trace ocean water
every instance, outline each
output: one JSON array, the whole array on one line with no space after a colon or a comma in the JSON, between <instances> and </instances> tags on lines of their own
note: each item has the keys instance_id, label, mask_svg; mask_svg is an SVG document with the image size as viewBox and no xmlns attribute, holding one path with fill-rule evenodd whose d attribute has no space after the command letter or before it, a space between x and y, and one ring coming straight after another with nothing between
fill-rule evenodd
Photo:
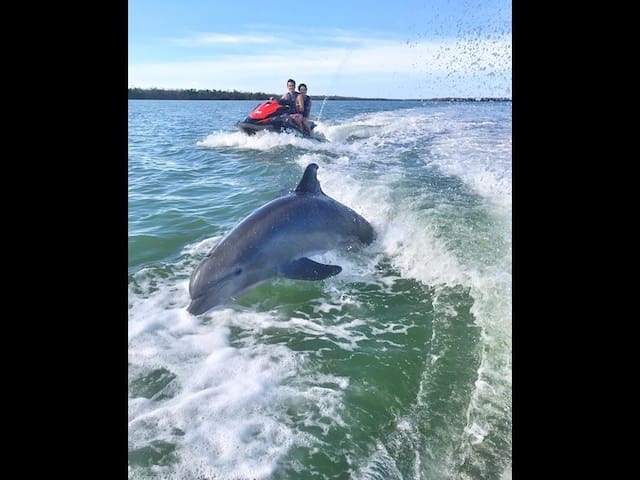
<instances>
[{"instance_id":1,"label":"ocean water","mask_svg":"<svg viewBox=\"0 0 640 480\"><path fill-rule=\"evenodd\" d=\"M259 101L129 101L128 412L128 474L130 479L381 479L510 479L512 459L512 289L512 111L510 102L323 101L316 97L311 118L327 141L320 142L287 134L263 132L250 138L234 128ZM318 178L325 193L365 216L377 234L374 243L360 250L328 252L313 259L344 267L340 275L318 282L279 279L266 282L224 308L196 317L187 313L189 277L197 265L225 234L255 209L295 188L305 167L313 161L319 165Z\"/></svg>"}]
</instances>

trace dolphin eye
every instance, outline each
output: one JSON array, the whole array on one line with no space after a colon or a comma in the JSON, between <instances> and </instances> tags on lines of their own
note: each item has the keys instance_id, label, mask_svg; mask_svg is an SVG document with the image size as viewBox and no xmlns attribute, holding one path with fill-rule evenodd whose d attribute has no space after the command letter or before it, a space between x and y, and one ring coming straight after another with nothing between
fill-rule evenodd
<instances>
[{"instance_id":1,"label":"dolphin eye","mask_svg":"<svg viewBox=\"0 0 640 480\"><path fill-rule=\"evenodd\" d=\"M234 271L234 273L236 276L241 274L242 273L242 269L240 268L238 268L238 269Z\"/></svg>"}]
</instances>

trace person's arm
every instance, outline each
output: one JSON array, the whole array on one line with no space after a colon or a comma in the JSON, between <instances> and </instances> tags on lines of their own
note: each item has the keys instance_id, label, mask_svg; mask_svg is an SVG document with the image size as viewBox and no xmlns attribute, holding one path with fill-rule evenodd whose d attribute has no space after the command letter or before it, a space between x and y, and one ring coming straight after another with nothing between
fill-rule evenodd
<instances>
[{"instance_id":1,"label":"person's arm","mask_svg":"<svg viewBox=\"0 0 640 480\"><path fill-rule=\"evenodd\" d=\"M298 113L302 113L304 109L304 100L303 95L298 95L296 99L296 109Z\"/></svg>"}]
</instances>

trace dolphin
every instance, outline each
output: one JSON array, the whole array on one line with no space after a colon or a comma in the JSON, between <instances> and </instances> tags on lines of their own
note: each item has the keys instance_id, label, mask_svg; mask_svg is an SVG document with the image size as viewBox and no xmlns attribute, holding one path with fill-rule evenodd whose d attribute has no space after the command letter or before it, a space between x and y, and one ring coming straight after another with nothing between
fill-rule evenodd
<instances>
[{"instance_id":1,"label":"dolphin","mask_svg":"<svg viewBox=\"0 0 640 480\"><path fill-rule=\"evenodd\" d=\"M322 280L340 273L343 267L316 262L306 257L336 249L370 244L374 238L374 230L367 220L351 209L324 194L317 179L318 164L312 163L307 166L299 183L292 193L272 200L256 210L238 224L214 247L193 272L190 278L189 291L191 299L186 311L194 315L202 314L217 306L226 304L268 279L278 277L303 280Z\"/></svg>"}]
</instances>

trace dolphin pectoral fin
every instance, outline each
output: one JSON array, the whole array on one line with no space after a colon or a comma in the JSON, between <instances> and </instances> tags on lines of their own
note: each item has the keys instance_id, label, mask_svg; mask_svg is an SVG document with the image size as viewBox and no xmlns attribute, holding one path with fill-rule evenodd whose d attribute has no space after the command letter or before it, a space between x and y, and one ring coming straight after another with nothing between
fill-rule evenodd
<instances>
[{"instance_id":1,"label":"dolphin pectoral fin","mask_svg":"<svg viewBox=\"0 0 640 480\"><path fill-rule=\"evenodd\" d=\"M336 275L341 272L342 267L338 266L322 264L311 260L307 258L301 258L282 265L279 273L286 278L304 280L321 280Z\"/></svg>"}]
</instances>

